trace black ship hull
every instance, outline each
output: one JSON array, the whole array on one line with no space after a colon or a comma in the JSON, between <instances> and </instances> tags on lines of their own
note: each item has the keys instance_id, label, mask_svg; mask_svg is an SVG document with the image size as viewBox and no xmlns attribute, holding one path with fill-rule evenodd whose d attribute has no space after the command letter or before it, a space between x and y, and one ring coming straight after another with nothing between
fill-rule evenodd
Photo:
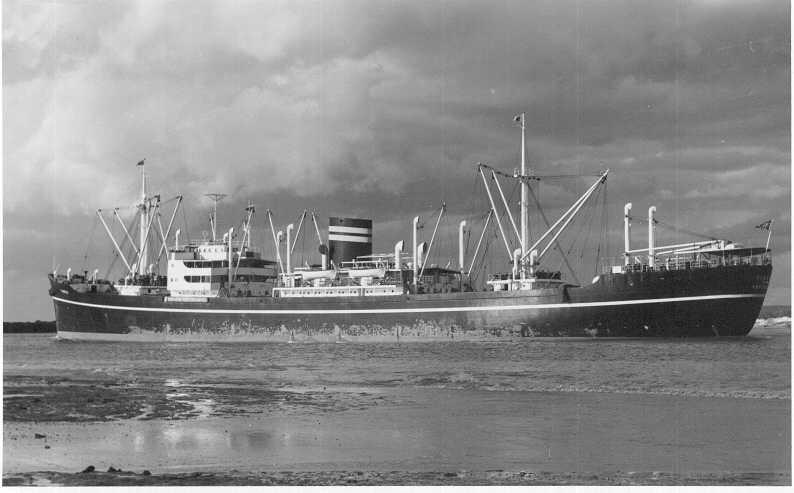
<instances>
[{"instance_id":1,"label":"black ship hull","mask_svg":"<svg viewBox=\"0 0 794 493\"><path fill-rule=\"evenodd\" d=\"M634 272L601 275L590 285L581 287L568 285L533 291L494 291L338 298L282 298L260 297L218 298L200 302L171 301L161 296L124 296L116 294L79 293L51 277L50 293L54 301L58 336L64 338L111 340L194 340L316 342L372 341L495 340L528 337L687 337L744 336L750 332L762 306L771 272L771 265L735 265L687 270Z\"/></svg>"}]
</instances>

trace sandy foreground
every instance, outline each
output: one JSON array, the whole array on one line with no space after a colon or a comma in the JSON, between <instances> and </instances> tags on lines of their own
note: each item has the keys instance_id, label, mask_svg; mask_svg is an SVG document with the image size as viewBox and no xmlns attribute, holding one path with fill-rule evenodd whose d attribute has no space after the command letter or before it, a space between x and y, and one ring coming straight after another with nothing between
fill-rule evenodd
<instances>
[{"instance_id":1,"label":"sandy foreground","mask_svg":"<svg viewBox=\"0 0 794 493\"><path fill-rule=\"evenodd\" d=\"M224 390L218 395L204 394L197 400L187 388L164 400L154 388L131 391L97 383L87 386L64 384L42 386L39 394L33 385L18 385L10 395L7 381L3 435L3 484L122 485L415 484L791 484L790 399L726 398L607 393L492 391L406 388L345 388L291 389L265 399L254 392ZM239 406L232 405L239 392Z\"/></svg>"}]
</instances>

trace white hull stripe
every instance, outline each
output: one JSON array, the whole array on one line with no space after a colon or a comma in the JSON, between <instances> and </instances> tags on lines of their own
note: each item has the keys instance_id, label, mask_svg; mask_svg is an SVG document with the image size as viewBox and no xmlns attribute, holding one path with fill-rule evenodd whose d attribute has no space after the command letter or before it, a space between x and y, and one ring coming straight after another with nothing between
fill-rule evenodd
<instances>
[{"instance_id":1,"label":"white hull stripe","mask_svg":"<svg viewBox=\"0 0 794 493\"><path fill-rule=\"evenodd\" d=\"M331 241L351 242L362 243L371 243L371 237L367 236L356 236L333 234L329 234L328 238L330 242Z\"/></svg>"},{"instance_id":2,"label":"white hull stripe","mask_svg":"<svg viewBox=\"0 0 794 493\"><path fill-rule=\"evenodd\" d=\"M278 310L246 309L235 310L231 309L173 308L133 307L95 304L68 300L53 296L53 299L64 303L94 308L125 311L184 313L227 314L337 314L341 315L350 314L379 314L473 312L527 310L558 308L576 308L633 305L696 301L750 298L763 298L764 294L726 294L724 295L713 295L681 297L596 302L508 305L500 305L457 307L398 308L362 309L345 309L341 310L325 309L307 309L303 310L293 309Z\"/></svg>"},{"instance_id":3,"label":"white hull stripe","mask_svg":"<svg viewBox=\"0 0 794 493\"><path fill-rule=\"evenodd\" d=\"M363 235L372 235L372 228L354 227L342 226L338 226L330 225L329 228L329 233L347 233Z\"/></svg>"}]
</instances>

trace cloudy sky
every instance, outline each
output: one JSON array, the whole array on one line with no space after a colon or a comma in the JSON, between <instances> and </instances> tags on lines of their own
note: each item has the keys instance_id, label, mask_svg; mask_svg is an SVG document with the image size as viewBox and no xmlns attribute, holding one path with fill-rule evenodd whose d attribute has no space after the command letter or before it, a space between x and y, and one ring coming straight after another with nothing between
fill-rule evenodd
<instances>
[{"instance_id":1,"label":"cloudy sky","mask_svg":"<svg viewBox=\"0 0 794 493\"><path fill-rule=\"evenodd\" d=\"M767 238L753 226L771 217L776 220L773 238L775 272L767 303L787 303L790 297L790 7L787 1L372 1L3 1L3 120L4 314L5 320L54 319L45 276L53 267L107 271L113 248L92 215L97 208L131 207L137 188L136 162L145 157L153 188L166 197L184 194L187 227L195 238L206 228L207 192L229 193L219 212L221 224L238 222L247 199L272 210L281 227L307 206L322 213L374 218L376 250L390 251L393 241L410 238L410 218L421 213L428 239L440 201L447 201L449 218L442 222L443 256L456 258L452 239L459 218L480 216L487 208L474 173L478 160L509 171L518 164L520 139L512 115L526 110L528 157L538 173L592 173L605 166L611 169L607 198L610 254L619 254L622 203L632 200L638 216L655 203L659 219L691 231L762 245ZM585 179L553 182L538 191L551 217L587 186ZM635 242L644 243L645 227L637 225ZM665 238L682 241L691 237L672 231ZM255 239L263 244L270 233L260 230Z\"/></svg>"}]
</instances>

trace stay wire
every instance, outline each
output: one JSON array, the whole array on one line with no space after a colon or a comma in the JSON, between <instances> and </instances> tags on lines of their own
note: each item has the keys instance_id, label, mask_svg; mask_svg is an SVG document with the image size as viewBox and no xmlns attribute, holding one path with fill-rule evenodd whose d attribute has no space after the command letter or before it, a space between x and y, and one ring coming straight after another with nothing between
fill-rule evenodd
<instances>
[{"instance_id":1,"label":"stay wire","mask_svg":"<svg viewBox=\"0 0 794 493\"><path fill-rule=\"evenodd\" d=\"M81 271L85 271L87 263L89 250L93 243L93 239L96 228L99 222L99 217L95 214L93 224L88 237L88 241L86 247L83 257L83 262L82 266Z\"/></svg>"},{"instance_id":2,"label":"stay wire","mask_svg":"<svg viewBox=\"0 0 794 493\"><path fill-rule=\"evenodd\" d=\"M655 218L654 223L657 227L678 232L682 232L692 236L695 236L703 239L714 240L719 240L716 237L678 227ZM632 217L631 220L637 222L647 224L648 220L644 218L640 217Z\"/></svg>"},{"instance_id":3,"label":"stay wire","mask_svg":"<svg viewBox=\"0 0 794 493\"><path fill-rule=\"evenodd\" d=\"M587 221L587 231L584 237L583 243L580 256L580 265L583 271L584 270L585 264L585 255L587 252L592 233L592 227L595 220L598 209L598 204L601 193L601 189L599 189L591 207L589 217Z\"/></svg>"},{"instance_id":4,"label":"stay wire","mask_svg":"<svg viewBox=\"0 0 794 493\"><path fill-rule=\"evenodd\" d=\"M574 221L578 223L578 229L571 242L568 249L564 255L570 255L581 239L585 225L592 224L592 215L594 208L593 206L588 206L586 213L590 213L590 216L581 215L582 220L578 220L574 219ZM585 237L581 249L581 253L578 259L578 268L582 268L582 262L587 242L587 237ZM564 260L562 257L557 267L557 271L561 269ZM599 187L594 203L595 201L597 203L601 190ZM588 235L590 231L588 228Z\"/></svg>"}]
</instances>

